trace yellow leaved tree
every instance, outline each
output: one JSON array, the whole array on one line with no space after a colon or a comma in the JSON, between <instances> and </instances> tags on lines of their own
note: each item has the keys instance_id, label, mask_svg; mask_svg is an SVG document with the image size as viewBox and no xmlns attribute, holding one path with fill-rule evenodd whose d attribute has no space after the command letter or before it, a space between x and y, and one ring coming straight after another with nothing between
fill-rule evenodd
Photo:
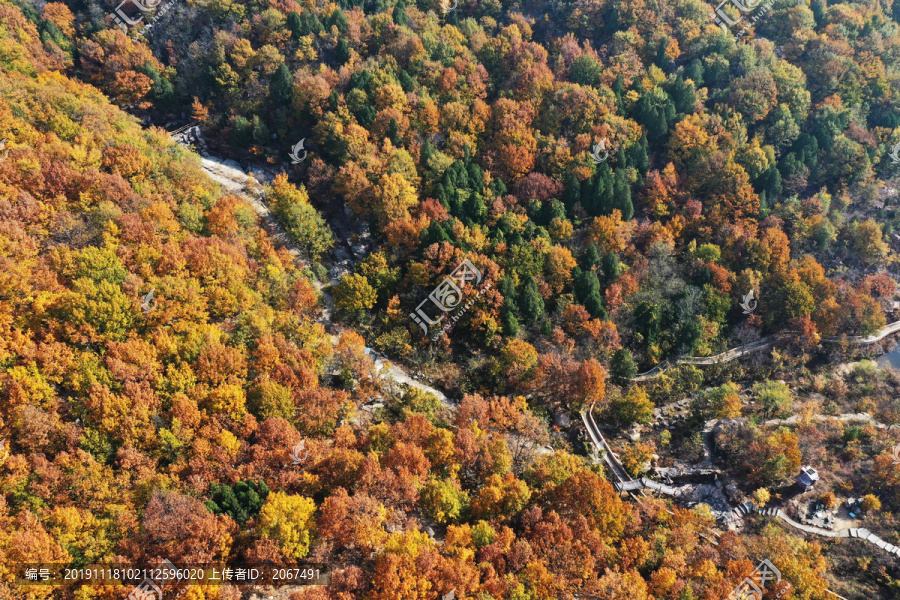
<instances>
[{"instance_id":1,"label":"yellow leaved tree","mask_svg":"<svg viewBox=\"0 0 900 600\"><path fill-rule=\"evenodd\" d=\"M266 502L260 511L259 518L258 533L263 537L275 540L286 556L298 559L307 556L314 535L315 523L312 516L316 509L314 502L310 499L299 495L291 495L280 492L276 492L269 495Z\"/></svg>"}]
</instances>

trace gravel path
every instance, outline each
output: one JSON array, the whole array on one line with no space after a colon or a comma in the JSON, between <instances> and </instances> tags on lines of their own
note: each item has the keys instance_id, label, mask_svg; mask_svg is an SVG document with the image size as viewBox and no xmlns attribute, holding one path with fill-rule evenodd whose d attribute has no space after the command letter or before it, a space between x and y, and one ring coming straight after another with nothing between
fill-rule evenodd
<instances>
[{"instance_id":1,"label":"gravel path","mask_svg":"<svg viewBox=\"0 0 900 600\"><path fill-rule=\"evenodd\" d=\"M719 354L707 357L686 357L665 359L649 370L634 377L631 381L638 382L645 381L656 377L669 369L682 364L707 365L724 364L745 355L772 347L780 340L789 337L791 333L783 333L768 336L741 346L733 348ZM820 340L824 344L836 344L846 342L852 345L869 345L880 341L889 335L900 331L900 320L887 325L872 336L867 337L857 336L833 336Z\"/></svg>"},{"instance_id":2,"label":"gravel path","mask_svg":"<svg viewBox=\"0 0 900 600\"><path fill-rule=\"evenodd\" d=\"M302 267L309 267L309 262L299 247L296 246L265 203L261 186L246 173L233 161L220 159L215 157L202 157L201 161L204 171L230 194L246 200L262 220L265 228L273 238L282 244ZM413 378L399 366L382 355L377 355L375 362L376 367L381 376L401 384L405 384L433 394L444 404L450 406L451 402L444 393ZM332 323L333 298L325 289L325 285L313 279L314 284L321 292L326 305L319 323L328 324ZM337 283L337 279L332 279L328 284L333 285Z\"/></svg>"}]
</instances>

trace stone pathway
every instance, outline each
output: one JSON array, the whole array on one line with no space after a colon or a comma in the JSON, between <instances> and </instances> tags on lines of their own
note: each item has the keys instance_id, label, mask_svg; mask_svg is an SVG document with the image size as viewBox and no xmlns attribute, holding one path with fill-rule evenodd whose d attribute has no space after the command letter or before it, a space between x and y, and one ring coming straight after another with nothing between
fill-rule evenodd
<instances>
[{"instance_id":1,"label":"stone pathway","mask_svg":"<svg viewBox=\"0 0 900 600\"><path fill-rule=\"evenodd\" d=\"M301 267L309 267L310 263L301 249L295 244L264 202L265 197L262 188L258 182L242 170L239 164L234 161L209 156L200 158L202 167L208 176L222 186L228 193L244 200L250 205L260 218L264 228L275 241L284 247ZM311 281L316 289L320 291L324 302L323 313L318 322L325 324L332 322L333 297L325 291L326 284L313 277ZM339 281L333 277L326 283L333 286Z\"/></svg>"},{"instance_id":2,"label":"stone pathway","mask_svg":"<svg viewBox=\"0 0 900 600\"><path fill-rule=\"evenodd\" d=\"M786 515L780 508L766 508L758 509L750 502L745 502L733 510L735 518L741 518L754 513L779 519L790 526L809 534L832 538L853 538L869 542L878 548L896 556L900 557L900 547L888 543L864 528L856 528L837 530L828 530L807 525L795 521Z\"/></svg>"},{"instance_id":3,"label":"stone pathway","mask_svg":"<svg viewBox=\"0 0 900 600\"><path fill-rule=\"evenodd\" d=\"M789 332L768 336L747 344L733 348L719 354L708 357L686 357L665 359L650 370L635 376L631 381L640 382L655 378L671 368L684 364L699 365L707 365L724 364L745 355L772 347L779 341L790 336ZM833 336L821 339L821 343L834 344L845 342L854 345L867 345L875 343L896 332L900 332L900 320L887 325L874 335L869 337L855 336Z\"/></svg>"},{"instance_id":4,"label":"stone pathway","mask_svg":"<svg viewBox=\"0 0 900 600\"><path fill-rule=\"evenodd\" d=\"M600 431L591 413L592 407L580 413L594 447L601 455L618 481L612 483L617 491L635 493L647 488L674 498L681 498L684 491L693 488L689 485L679 486L667 485L644 477L632 479L619 462ZM832 538L855 538L864 540L900 558L900 547L890 544L863 528L853 528L834 531L806 525L793 520L780 509L774 508L757 509L751 502L744 502L723 517L726 523L733 523L752 513L778 518L787 525L809 534ZM704 426L704 449L705 459L703 465L707 469L699 468L697 472L707 470L712 464L712 450L711 443L707 444L712 431L719 420L710 420ZM850 418L856 418L860 415L841 415ZM772 420L765 423L778 422L782 420Z\"/></svg>"},{"instance_id":5,"label":"stone pathway","mask_svg":"<svg viewBox=\"0 0 900 600\"><path fill-rule=\"evenodd\" d=\"M375 360L375 364L380 376L384 377L400 384L405 384L410 386L435 395L445 406L452 406L450 399L442 392L432 387L422 383L413 378L394 363L388 360L383 355L379 355Z\"/></svg>"},{"instance_id":6,"label":"stone pathway","mask_svg":"<svg viewBox=\"0 0 900 600\"><path fill-rule=\"evenodd\" d=\"M751 353L771 347L778 341L779 337L772 335L710 357L686 357L664 360L648 371L637 375L630 380L636 382L645 381L656 377L668 370L681 364L704 365L722 364Z\"/></svg>"},{"instance_id":7,"label":"stone pathway","mask_svg":"<svg viewBox=\"0 0 900 600\"><path fill-rule=\"evenodd\" d=\"M221 185L227 192L248 202L263 222L264 227L277 242L283 245L301 266L308 267L309 263L302 251L292 240L265 204L261 186L250 176L242 170L236 162L212 157L201 157L202 167L209 177ZM375 367L382 377L400 384L405 384L435 395L444 405L451 406L450 400L444 393L413 378L395 363L388 361L385 356L378 354L375 358ZM319 322L330 324L334 299L325 291L323 283L313 280L314 284L323 296L325 307ZM337 284L337 279L331 278L330 284Z\"/></svg>"}]
</instances>

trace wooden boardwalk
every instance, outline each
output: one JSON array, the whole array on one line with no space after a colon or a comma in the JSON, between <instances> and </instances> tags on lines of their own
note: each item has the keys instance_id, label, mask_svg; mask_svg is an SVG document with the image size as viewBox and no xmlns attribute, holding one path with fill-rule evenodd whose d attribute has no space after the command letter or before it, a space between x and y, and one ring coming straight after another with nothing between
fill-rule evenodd
<instances>
[{"instance_id":1,"label":"wooden boardwalk","mask_svg":"<svg viewBox=\"0 0 900 600\"><path fill-rule=\"evenodd\" d=\"M768 336L747 344L733 348L719 354L707 357L686 357L665 359L651 369L632 378L631 381L636 382L646 381L654 378L674 367L685 364L696 365L707 365L724 364L747 354L770 348L782 340L791 337L792 333L786 332ZM824 344L832 344L847 343L853 345L866 345L875 343L894 333L900 332L900 320L887 325L872 336L831 336L820 341Z\"/></svg>"},{"instance_id":2,"label":"wooden boardwalk","mask_svg":"<svg viewBox=\"0 0 900 600\"><path fill-rule=\"evenodd\" d=\"M634 495L647 488L675 498L680 497L681 491L679 487L663 484L645 477L633 479L629 476L604 438L592 415L593 403L590 408L580 413L595 449L607 465L617 481L613 482L616 490ZM852 538L864 540L878 548L896 556L900 557L900 548L885 541L863 528L856 528L833 531L802 524L788 517L781 509L773 508L758 509L750 502L745 502L731 511L731 520L742 518L753 513L776 518L791 527L808 534L831 538Z\"/></svg>"},{"instance_id":3,"label":"wooden boardwalk","mask_svg":"<svg viewBox=\"0 0 900 600\"><path fill-rule=\"evenodd\" d=\"M588 410L581 412L581 416L588 432L590 438L597 452L607 464L619 483L631 482L632 480L623 467L604 438L592 416L593 403Z\"/></svg>"}]
</instances>

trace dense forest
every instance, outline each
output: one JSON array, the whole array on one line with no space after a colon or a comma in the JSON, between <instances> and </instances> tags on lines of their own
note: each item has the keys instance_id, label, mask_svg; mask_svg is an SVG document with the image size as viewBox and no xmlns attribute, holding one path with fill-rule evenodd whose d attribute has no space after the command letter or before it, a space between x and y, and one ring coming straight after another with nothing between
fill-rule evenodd
<instances>
[{"instance_id":1,"label":"dense forest","mask_svg":"<svg viewBox=\"0 0 900 600\"><path fill-rule=\"evenodd\" d=\"M685 462L706 465L759 508L864 499L854 522L898 546L900 498L900 373L858 359L862 340L897 320L900 237L900 3L777 0L739 36L715 22L715 6L695 0L395 1L179 0L0 1L0 596L17 600L121 600L135 584L22 585L22 565L34 564L320 565L328 575L322 584L258 589L235 585L192 585L179 597L191 600L385 600L542 600L721 600L767 558L784 578L767 595L785 600L890 599L900 591L899 559L856 540L818 538L761 517L729 529L712 506L655 495L627 496L594 453L579 412L591 410L631 478ZM256 175L239 191L209 178L203 156L234 160ZM732 362L702 366L675 362L767 341L778 344ZM788 492L802 465L815 464L823 477L812 491ZM203 146L176 143L168 132L189 125L202 130ZM441 393L385 374L405 371ZM260 215L269 211L288 237L277 236ZM636 377L665 360L670 369Z\"/></svg>"}]
</instances>

